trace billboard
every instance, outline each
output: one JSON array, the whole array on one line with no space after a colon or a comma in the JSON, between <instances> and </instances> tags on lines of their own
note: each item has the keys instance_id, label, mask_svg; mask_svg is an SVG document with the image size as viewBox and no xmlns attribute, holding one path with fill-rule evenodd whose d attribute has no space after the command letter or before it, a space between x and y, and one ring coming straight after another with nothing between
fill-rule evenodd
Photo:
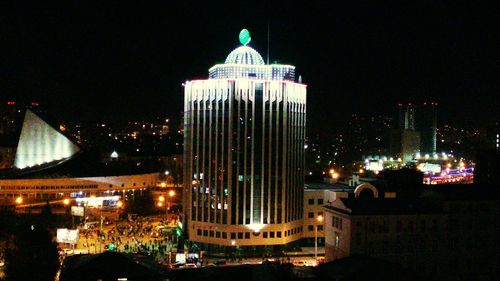
<instances>
[{"instance_id":1,"label":"billboard","mask_svg":"<svg viewBox=\"0 0 500 281\"><path fill-rule=\"evenodd\" d=\"M435 164L424 162L426 163L421 163L418 165L418 169L423 172L434 173L440 173L441 171L441 166L437 164Z\"/></svg>"},{"instance_id":2,"label":"billboard","mask_svg":"<svg viewBox=\"0 0 500 281\"><path fill-rule=\"evenodd\" d=\"M84 216L84 207L76 206L71 206L71 215L76 216L84 217L82 216Z\"/></svg>"},{"instance_id":3,"label":"billboard","mask_svg":"<svg viewBox=\"0 0 500 281\"><path fill-rule=\"evenodd\" d=\"M78 229L74 229L61 228L57 229L57 234L56 241L59 243L65 243L76 244L78 240L79 236L79 231Z\"/></svg>"},{"instance_id":4,"label":"billboard","mask_svg":"<svg viewBox=\"0 0 500 281\"><path fill-rule=\"evenodd\" d=\"M370 161L366 162L365 167L366 170L374 171L382 171L384 168L382 160L378 160L380 161Z\"/></svg>"},{"instance_id":5,"label":"billboard","mask_svg":"<svg viewBox=\"0 0 500 281\"><path fill-rule=\"evenodd\" d=\"M90 197L86 197L76 198L76 202L83 205L87 207L101 208L102 207L114 207L116 206L116 202L120 199L120 196L106 196L100 197L92 196Z\"/></svg>"}]
</instances>

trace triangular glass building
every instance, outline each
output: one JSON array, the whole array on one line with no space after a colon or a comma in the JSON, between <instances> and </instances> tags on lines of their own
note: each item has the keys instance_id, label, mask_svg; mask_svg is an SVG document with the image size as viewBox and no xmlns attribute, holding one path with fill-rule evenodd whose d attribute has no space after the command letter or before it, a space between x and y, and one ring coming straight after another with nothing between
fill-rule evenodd
<instances>
[{"instance_id":1,"label":"triangular glass building","mask_svg":"<svg viewBox=\"0 0 500 281\"><path fill-rule=\"evenodd\" d=\"M27 109L25 116L18 145L14 163L14 167L21 169L28 168L68 158L76 154L81 149L60 132L47 123L33 112Z\"/></svg>"}]
</instances>

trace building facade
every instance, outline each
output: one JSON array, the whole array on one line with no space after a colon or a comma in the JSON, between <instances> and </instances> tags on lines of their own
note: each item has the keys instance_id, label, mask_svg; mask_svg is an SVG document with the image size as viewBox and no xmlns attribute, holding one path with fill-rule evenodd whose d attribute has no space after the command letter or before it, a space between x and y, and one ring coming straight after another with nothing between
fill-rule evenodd
<instances>
[{"instance_id":1,"label":"building facade","mask_svg":"<svg viewBox=\"0 0 500 281\"><path fill-rule=\"evenodd\" d=\"M71 178L42 178L20 179L0 179L0 205L14 205L16 198L21 197L25 203L33 203L66 198L73 198L95 196L121 195L125 199L125 193L144 190L155 186L159 177L158 173L114 176L91 177Z\"/></svg>"},{"instance_id":2,"label":"building facade","mask_svg":"<svg viewBox=\"0 0 500 281\"><path fill-rule=\"evenodd\" d=\"M419 106L417 113L416 130L420 132L421 144L421 148L420 146L421 153L427 153L432 155L436 153L437 123L437 109L438 103L432 102L426 102Z\"/></svg>"},{"instance_id":3,"label":"building facade","mask_svg":"<svg viewBox=\"0 0 500 281\"><path fill-rule=\"evenodd\" d=\"M498 280L498 266L500 247L498 236L499 224L498 220L499 192L471 185L462 188L448 187L425 191L419 198L405 199L378 199L365 201L350 198L338 200L325 207L325 261L331 261L350 256L365 255L386 260L400 264L405 267L437 280Z\"/></svg>"},{"instance_id":4,"label":"building facade","mask_svg":"<svg viewBox=\"0 0 500 281\"><path fill-rule=\"evenodd\" d=\"M184 204L189 240L207 244L226 245L275 245L284 244L301 238L302 231L304 171L304 149L306 121L306 85L294 82L294 67L286 65L266 65L258 52L245 44L249 42L242 41L242 45L229 54L224 64L214 66L210 70L209 79L188 81L185 85L184 132Z\"/></svg>"}]
</instances>

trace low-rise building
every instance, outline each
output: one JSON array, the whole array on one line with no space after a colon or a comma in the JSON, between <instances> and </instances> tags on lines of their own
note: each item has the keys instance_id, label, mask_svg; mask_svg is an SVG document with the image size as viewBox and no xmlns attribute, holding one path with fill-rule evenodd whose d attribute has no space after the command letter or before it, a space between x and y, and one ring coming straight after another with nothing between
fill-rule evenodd
<instances>
[{"instance_id":1,"label":"low-rise building","mask_svg":"<svg viewBox=\"0 0 500 281\"><path fill-rule=\"evenodd\" d=\"M398 263L412 270L443 280L496 280L492 276L498 276L498 266L500 259L500 244L498 237L500 224L498 220L500 201L498 191L474 185L469 185L462 187L434 187L421 193L420 197L410 198L383 198L368 200L363 200L352 198L342 198L325 207L325 250L326 262L354 255L367 255Z\"/></svg>"}]
</instances>

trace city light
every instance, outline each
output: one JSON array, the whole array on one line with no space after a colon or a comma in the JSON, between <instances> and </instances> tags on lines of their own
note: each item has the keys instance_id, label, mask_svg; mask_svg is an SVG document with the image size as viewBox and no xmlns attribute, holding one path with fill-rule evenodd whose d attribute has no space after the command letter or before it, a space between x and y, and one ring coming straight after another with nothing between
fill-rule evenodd
<instances>
[{"instance_id":1,"label":"city light","mask_svg":"<svg viewBox=\"0 0 500 281\"><path fill-rule=\"evenodd\" d=\"M158 202L157 205L158 207L162 207L163 205L163 203L162 202Z\"/></svg>"},{"instance_id":2,"label":"city light","mask_svg":"<svg viewBox=\"0 0 500 281\"><path fill-rule=\"evenodd\" d=\"M319 223L320 222L323 222L324 218L322 215L318 215L317 219Z\"/></svg>"},{"instance_id":3,"label":"city light","mask_svg":"<svg viewBox=\"0 0 500 281\"><path fill-rule=\"evenodd\" d=\"M123 203L120 199L116 204L117 207L119 208L123 207Z\"/></svg>"},{"instance_id":4,"label":"city light","mask_svg":"<svg viewBox=\"0 0 500 281\"><path fill-rule=\"evenodd\" d=\"M164 202L165 201L165 197L162 195L161 194L158 198L159 202Z\"/></svg>"},{"instance_id":5,"label":"city light","mask_svg":"<svg viewBox=\"0 0 500 281\"><path fill-rule=\"evenodd\" d=\"M176 193L174 190L170 190L168 193L168 194L170 197L174 197Z\"/></svg>"},{"instance_id":6,"label":"city light","mask_svg":"<svg viewBox=\"0 0 500 281\"><path fill-rule=\"evenodd\" d=\"M64 200L63 198L63 204L67 206L68 205L69 205L71 201L70 200L69 198L65 198Z\"/></svg>"},{"instance_id":7,"label":"city light","mask_svg":"<svg viewBox=\"0 0 500 281\"><path fill-rule=\"evenodd\" d=\"M260 232L260 230L266 225L262 224L252 223L254 224L250 224L246 226L251 230L256 233Z\"/></svg>"},{"instance_id":8,"label":"city light","mask_svg":"<svg viewBox=\"0 0 500 281\"><path fill-rule=\"evenodd\" d=\"M20 196L18 196L15 201L17 204L22 204L23 202L23 198Z\"/></svg>"}]
</instances>

